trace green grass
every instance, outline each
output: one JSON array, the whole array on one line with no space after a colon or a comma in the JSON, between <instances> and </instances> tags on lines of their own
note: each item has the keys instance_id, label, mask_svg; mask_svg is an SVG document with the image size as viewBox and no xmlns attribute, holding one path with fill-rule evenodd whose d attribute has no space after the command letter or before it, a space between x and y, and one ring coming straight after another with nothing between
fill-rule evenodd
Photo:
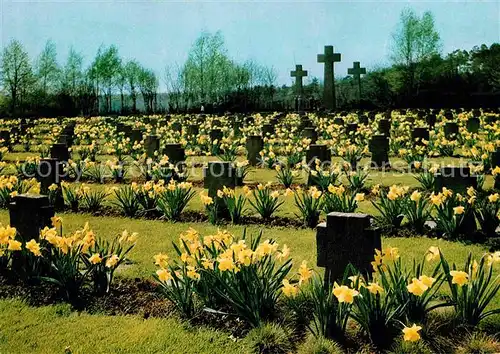
<instances>
[{"instance_id":1,"label":"green grass","mask_svg":"<svg viewBox=\"0 0 500 354\"><path fill-rule=\"evenodd\" d=\"M66 348L71 349L71 353L205 353L213 354L224 353L248 353L245 340L235 342L225 333L205 328L193 328L173 318L145 320L136 316L114 316L94 315L72 312L68 305L56 305L37 308L29 307L18 300L0 300L0 353L48 353L64 353Z\"/></svg>"}]
</instances>

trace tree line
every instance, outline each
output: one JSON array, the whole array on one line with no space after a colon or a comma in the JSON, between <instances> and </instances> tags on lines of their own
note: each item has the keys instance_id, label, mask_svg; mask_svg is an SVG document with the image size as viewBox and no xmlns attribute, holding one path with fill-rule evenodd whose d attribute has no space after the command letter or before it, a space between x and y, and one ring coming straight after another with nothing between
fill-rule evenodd
<instances>
[{"instance_id":1,"label":"tree line","mask_svg":"<svg viewBox=\"0 0 500 354\"><path fill-rule=\"evenodd\" d=\"M0 116L36 116L122 114L199 111L202 106L209 112L272 110L293 110L296 97L293 86L276 86L277 74L275 69L250 60L240 63L230 58L221 32L211 33L203 32L193 44L184 63L167 66L161 76L166 92L159 94L160 78L154 71L143 66L137 60L124 60L115 45L100 47L91 63L84 68L82 54L71 48L64 64L58 64L55 43L49 40L40 54L32 61L21 43L14 39L3 49L0 62L0 81L3 89L0 98ZM336 79L337 105L342 109L357 108L418 107L487 106L497 105L500 87L500 44L482 45L468 50L459 50L443 55L441 41L431 12L425 12L420 16L410 9L404 9L391 39L390 65L371 69L361 80L361 95L354 77L347 76ZM315 77L309 77L304 87L304 108L309 109L321 108L322 81Z\"/></svg>"}]
</instances>

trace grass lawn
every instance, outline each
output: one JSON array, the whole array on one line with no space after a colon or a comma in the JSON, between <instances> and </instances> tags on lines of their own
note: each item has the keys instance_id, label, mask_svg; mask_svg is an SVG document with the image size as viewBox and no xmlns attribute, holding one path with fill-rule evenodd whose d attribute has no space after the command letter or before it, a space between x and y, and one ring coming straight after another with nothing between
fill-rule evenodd
<instances>
[{"instance_id":1,"label":"grass lawn","mask_svg":"<svg viewBox=\"0 0 500 354\"><path fill-rule=\"evenodd\" d=\"M145 320L136 316L113 316L93 315L73 312L68 305L56 305L37 308L29 307L18 300L0 300L0 353L44 353L48 354L57 353L65 353L65 349L71 349L71 353L198 353L216 354L233 353L249 353L244 339L234 342L227 334L205 328L194 328L173 318L159 319L153 318Z\"/></svg>"},{"instance_id":2,"label":"grass lawn","mask_svg":"<svg viewBox=\"0 0 500 354\"><path fill-rule=\"evenodd\" d=\"M68 345L74 353L155 353L159 352L172 353L245 353L250 351L245 340L235 342L225 333L206 328L192 327L174 318L162 319L152 318L145 320L137 316L115 316L91 315L72 311L68 305L55 305L37 308L29 307L20 300L0 300L0 353L62 353ZM61 214L66 233L75 230L88 221L92 229L100 236L110 238L126 229L132 232L138 232L140 236L138 243L129 256L134 263L118 269L117 274L124 277L143 277L150 278L155 269L152 256L159 252L166 252L173 256L172 241L177 241L179 233L191 227L206 235L216 231L218 227L205 223L169 223L160 221L138 220L116 217L98 217L82 214L69 214ZM476 245L470 246L442 240L423 238L384 238L383 246L398 247L403 258L409 265L413 257L420 258L431 245L440 247L449 260L462 264L470 251L479 258L486 250ZM252 225L245 228L251 234L255 234L262 230L264 237L276 239L280 244L286 243L291 249L296 268L304 258L315 268L316 256L315 231L307 229L296 229L261 227ZM235 235L240 235L245 227L227 225L227 229ZM4 224L9 222L8 213L0 210L0 222ZM500 307L500 296L496 297L493 307Z\"/></svg>"}]
</instances>

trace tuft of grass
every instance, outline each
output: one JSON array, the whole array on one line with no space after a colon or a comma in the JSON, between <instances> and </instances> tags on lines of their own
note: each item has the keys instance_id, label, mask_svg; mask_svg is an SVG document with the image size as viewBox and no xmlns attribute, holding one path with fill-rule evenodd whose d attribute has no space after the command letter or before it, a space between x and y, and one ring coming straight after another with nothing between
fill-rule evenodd
<instances>
[{"instance_id":1,"label":"tuft of grass","mask_svg":"<svg viewBox=\"0 0 500 354\"><path fill-rule=\"evenodd\" d=\"M315 337L311 335L307 337L305 342L300 345L297 351L297 354L340 354L345 353L341 346L337 343L333 341L323 337Z\"/></svg>"},{"instance_id":2,"label":"tuft of grass","mask_svg":"<svg viewBox=\"0 0 500 354\"><path fill-rule=\"evenodd\" d=\"M246 338L253 353L260 354L287 354L293 349L293 345L290 339L292 333L287 328L274 323L267 323L259 327L252 329L248 334Z\"/></svg>"},{"instance_id":3,"label":"tuft of grass","mask_svg":"<svg viewBox=\"0 0 500 354\"><path fill-rule=\"evenodd\" d=\"M462 343L458 347L455 353L458 354L492 354L500 352L500 342L495 338L484 333L480 332L476 332L468 335L465 339L462 339L458 342Z\"/></svg>"}]
</instances>

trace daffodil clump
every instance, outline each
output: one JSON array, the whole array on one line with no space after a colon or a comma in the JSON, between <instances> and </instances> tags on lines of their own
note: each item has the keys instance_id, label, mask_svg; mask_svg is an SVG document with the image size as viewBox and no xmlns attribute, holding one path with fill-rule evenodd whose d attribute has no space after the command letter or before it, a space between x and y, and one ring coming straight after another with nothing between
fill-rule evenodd
<instances>
[{"instance_id":1,"label":"daffodil clump","mask_svg":"<svg viewBox=\"0 0 500 354\"><path fill-rule=\"evenodd\" d=\"M25 240L17 233L15 228L0 226L0 257L2 266L8 269L25 280L36 278L55 284L65 295L68 300L73 301L80 295L83 288L90 283L96 293L101 294L109 292L115 270L125 259L126 254L134 247L138 237L136 233L129 234L126 230L111 242L98 238L86 223L83 228L64 236L62 230L62 218L55 216L51 218L52 227L41 229L38 239ZM18 257L11 257L16 252L20 252Z\"/></svg>"},{"instance_id":2,"label":"daffodil clump","mask_svg":"<svg viewBox=\"0 0 500 354\"><path fill-rule=\"evenodd\" d=\"M283 282L292 266L289 256L290 250L285 244L281 247L273 240L262 240L260 235L253 238L236 238L227 231L219 230L216 234L203 236L192 228L180 235L178 244L173 244L178 257L171 259L168 255L161 253L154 256L155 263L159 268L155 274L155 279L159 282L166 297L173 302L184 316L191 318L199 309L198 300L206 307L218 309L229 306L233 312L253 326L257 326L276 312Z\"/></svg>"},{"instance_id":3,"label":"daffodil clump","mask_svg":"<svg viewBox=\"0 0 500 354\"><path fill-rule=\"evenodd\" d=\"M6 208L10 203L12 198L20 194L28 193L37 194L40 192L40 184L35 178L22 180L15 176L0 176L0 207Z\"/></svg>"}]
</instances>

